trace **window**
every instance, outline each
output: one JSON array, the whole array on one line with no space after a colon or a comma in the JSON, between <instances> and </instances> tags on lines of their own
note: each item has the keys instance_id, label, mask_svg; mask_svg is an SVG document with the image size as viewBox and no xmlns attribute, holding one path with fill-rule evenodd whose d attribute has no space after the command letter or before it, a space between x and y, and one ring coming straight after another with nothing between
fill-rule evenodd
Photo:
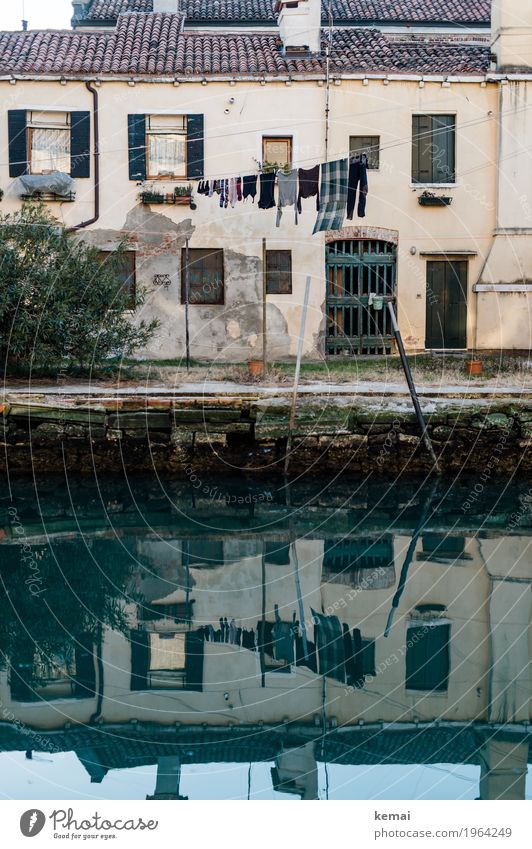
<instances>
[{"instance_id":1,"label":"window","mask_svg":"<svg viewBox=\"0 0 532 849\"><path fill-rule=\"evenodd\" d=\"M224 280L223 249L204 249L196 248L189 250L188 278L189 290L189 304L202 305L208 304L224 305ZM181 298L182 305L186 302L186 252L183 248L182 253Z\"/></svg>"},{"instance_id":2,"label":"window","mask_svg":"<svg viewBox=\"0 0 532 849\"><path fill-rule=\"evenodd\" d=\"M450 625L446 623L439 623L435 621L425 623L408 627L407 632L406 667L406 689L410 690L430 692L447 691L450 661L449 652Z\"/></svg>"},{"instance_id":3,"label":"window","mask_svg":"<svg viewBox=\"0 0 532 849\"><path fill-rule=\"evenodd\" d=\"M147 179L171 178L187 178L187 162L186 151L187 145L186 116L166 116L146 116L146 139Z\"/></svg>"},{"instance_id":4,"label":"window","mask_svg":"<svg viewBox=\"0 0 532 849\"><path fill-rule=\"evenodd\" d=\"M128 293L127 309L131 310L135 310L136 306L136 260L134 251L126 251L122 256L120 264L117 265L116 272L121 284L121 289ZM101 262L104 263L111 260L115 255L115 251L99 251L98 255Z\"/></svg>"},{"instance_id":5,"label":"window","mask_svg":"<svg viewBox=\"0 0 532 849\"><path fill-rule=\"evenodd\" d=\"M263 165L267 163L271 165L277 165L279 168L292 167L292 137L264 136L262 142L262 161Z\"/></svg>"},{"instance_id":6,"label":"window","mask_svg":"<svg viewBox=\"0 0 532 849\"><path fill-rule=\"evenodd\" d=\"M414 183L455 183L455 115L413 115L412 178Z\"/></svg>"},{"instance_id":7,"label":"window","mask_svg":"<svg viewBox=\"0 0 532 849\"><path fill-rule=\"evenodd\" d=\"M290 250L266 250L266 290L267 294L292 294L292 256Z\"/></svg>"},{"instance_id":8,"label":"window","mask_svg":"<svg viewBox=\"0 0 532 849\"><path fill-rule=\"evenodd\" d=\"M378 170L380 163L380 136L350 136L350 154L359 154L366 153L368 162L368 169L373 170Z\"/></svg>"},{"instance_id":9,"label":"window","mask_svg":"<svg viewBox=\"0 0 532 849\"><path fill-rule=\"evenodd\" d=\"M361 651L362 671L363 675L369 675L373 676L376 674L375 665L375 641L372 639L361 638Z\"/></svg>"},{"instance_id":10,"label":"window","mask_svg":"<svg viewBox=\"0 0 532 849\"><path fill-rule=\"evenodd\" d=\"M69 113L41 112L28 112L28 137L30 174L46 174L57 170L70 175L71 165L71 141L70 118Z\"/></svg>"}]
</instances>

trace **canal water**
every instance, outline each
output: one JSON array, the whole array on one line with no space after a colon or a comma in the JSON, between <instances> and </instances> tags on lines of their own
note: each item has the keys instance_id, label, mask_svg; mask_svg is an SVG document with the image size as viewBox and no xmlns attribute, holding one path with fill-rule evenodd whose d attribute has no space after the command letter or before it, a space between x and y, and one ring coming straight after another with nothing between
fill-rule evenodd
<instances>
[{"instance_id":1,"label":"canal water","mask_svg":"<svg viewBox=\"0 0 532 849\"><path fill-rule=\"evenodd\" d=\"M148 477L11 479L0 492L0 793L3 798L30 799L522 799L532 794L528 773L531 720L532 488L525 480L482 483L475 479L434 483L409 477L392 481L309 477L291 482L202 479L191 470L186 481Z\"/></svg>"}]
</instances>

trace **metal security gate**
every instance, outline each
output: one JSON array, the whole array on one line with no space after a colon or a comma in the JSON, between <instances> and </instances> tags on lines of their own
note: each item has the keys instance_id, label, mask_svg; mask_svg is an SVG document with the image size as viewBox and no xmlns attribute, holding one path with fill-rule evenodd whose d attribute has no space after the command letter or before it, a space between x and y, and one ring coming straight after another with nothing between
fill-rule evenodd
<instances>
[{"instance_id":1,"label":"metal security gate","mask_svg":"<svg viewBox=\"0 0 532 849\"><path fill-rule=\"evenodd\" d=\"M327 296L326 300L327 320L326 353L330 355L341 355L356 354L377 355L390 354L393 349L393 334L389 313L385 305L382 310L368 309L369 294L382 295L385 301L395 302L396 260L396 245L382 240L352 239L332 242L326 247Z\"/></svg>"}]
</instances>

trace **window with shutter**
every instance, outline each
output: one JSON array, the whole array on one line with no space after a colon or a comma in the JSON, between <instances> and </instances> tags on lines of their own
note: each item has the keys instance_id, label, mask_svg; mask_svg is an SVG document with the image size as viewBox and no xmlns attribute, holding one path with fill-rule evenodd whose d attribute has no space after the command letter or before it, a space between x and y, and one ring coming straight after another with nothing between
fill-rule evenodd
<instances>
[{"instance_id":1,"label":"window with shutter","mask_svg":"<svg viewBox=\"0 0 532 849\"><path fill-rule=\"evenodd\" d=\"M187 142L186 146L187 164L187 179L199 179L203 177L205 173L204 160L204 114L191 114L187 116Z\"/></svg>"},{"instance_id":2,"label":"window with shutter","mask_svg":"<svg viewBox=\"0 0 532 849\"><path fill-rule=\"evenodd\" d=\"M128 140L129 162L129 179L136 181L146 180L146 115L128 115Z\"/></svg>"},{"instance_id":3,"label":"window with shutter","mask_svg":"<svg viewBox=\"0 0 532 849\"><path fill-rule=\"evenodd\" d=\"M292 294L292 255L290 250L266 250L266 290L267 294Z\"/></svg>"},{"instance_id":4,"label":"window with shutter","mask_svg":"<svg viewBox=\"0 0 532 849\"><path fill-rule=\"evenodd\" d=\"M71 112L71 128L70 151L71 160L70 167L70 175L74 178L90 178L90 113L84 110L84 112Z\"/></svg>"},{"instance_id":5,"label":"window with shutter","mask_svg":"<svg viewBox=\"0 0 532 849\"><path fill-rule=\"evenodd\" d=\"M127 309L131 310L135 310L136 306L136 257L134 251L125 251L120 258L120 262L116 266L116 273L121 285L121 291L128 294ZM116 256L116 251L98 251L98 257L102 264L113 261Z\"/></svg>"},{"instance_id":6,"label":"window with shutter","mask_svg":"<svg viewBox=\"0 0 532 849\"><path fill-rule=\"evenodd\" d=\"M264 166L266 164L280 168L292 168L293 146L293 140L291 136L284 137L272 136L264 136L262 142L262 161Z\"/></svg>"},{"instance_id":7,"label":"window with shutter","mask_svg":"<svg viewBox=\"0 0 532 849\"><path fill-rule=\"evenodd\" d=\"M449 644L450 632L450 625L446 623L430 622L409 627L407 631L406 662L406 690L433 692L447 691L450 662Z\"/></svg>"},{"instance_id":8,"label":"window with shutter","mask_svg":"<svg viewBox=\"0 0 532 849\"><path fill-rule=\"evenodd\" d=\"M369 170L378 170L380 165L380 136L350 136L350 154L367 154L367 166Z\"/></svg>"},{"instance_id":9,"label":"window with shutter","mask_svg":"<svg viewBox=\"0 0 532 849\"><path fill-rule=\"evenodd\" d=\"M417 183L455 183L455 115L414 115L412 127L412 182Z\"/></svg>"},{"instance_id":10,"label":"window with shutter","mask_svg":"<svg viewBox=\"0 0 532 849\"><path fill-rule=\"evenodd\" d=\"M189 304L194 305L224 305L224 274L223 249L207 249L195 248L188 251L188 270ZM181 304L186 303L186 250L182 249Z\"/></svg>"},{"instance_id":11,"label":"window with shutter","mask_svg":"<svg viewBox=\"0 0 532 849\"><path fill-rule=\"evenodd\" d=\"M26 110L8 110L8 117L9 160L9 176L15 178L23 175L28 172L27 134L27 114Z\"/></svg>"}]
</instances>

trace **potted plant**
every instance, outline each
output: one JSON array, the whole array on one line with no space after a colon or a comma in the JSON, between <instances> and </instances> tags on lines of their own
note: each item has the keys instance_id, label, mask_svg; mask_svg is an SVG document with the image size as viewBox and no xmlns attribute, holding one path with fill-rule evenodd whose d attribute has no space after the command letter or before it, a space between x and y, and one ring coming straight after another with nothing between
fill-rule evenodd
<instances>
[{"instance_id":1,"label":"potted plant","mask_svg":"<svg viewBox=\"0 0 532 849\"><path fill-rule=\"evenodd\" d=\"M425 206L446 206L452 204L452 197L448 196L436 195L433 193L428 191L424 191L418 198L418 204Z\"/></svg>"},{"instance_id":2,"label":"potted plant","mask_svg":"<svg viewBox=\"0 0 532 849\"><path fill-rule=\"evenodd\" d=\"M142 203L147 204L161 204L165 202L165 197L163 193L154 191L153 189L145 189L140 193L139 197Z\"/></svg>"},{"instance_id":3,"label":"potted plant","mask_svg":"<svg viewBox=\"0 0 532 849\"><path fill-rule=\"evenodd\" d=\"M475 355L472 351L470 358L466 360L465 367L468 374L472 376L478 375L482 374L483 364L481 360L475 357Z\"/></svg>"},{"instance_id":4,"label":"potted plant","mask_svg":"<svg viewBox=\"0 0 532 849\"><path fill-rule=\"evenodd\" d=\"M190 183L186 186L176 186L174 189L174 197L173 202L178 205L186 205L190 203L192 198L192 187Z\"/></svg>"},{"instance_id":5,"label":"potted plant","mask_svg":"<svg viewBox=\"0 0 532 849\"><path fill-rule=\"evenodd\" d=\"M264 373L264 363L262 359L249 359L247 365L248 363L248 370L251 377L255 379L259 379L263 377Z\"/></svg>"}]
</instances>

